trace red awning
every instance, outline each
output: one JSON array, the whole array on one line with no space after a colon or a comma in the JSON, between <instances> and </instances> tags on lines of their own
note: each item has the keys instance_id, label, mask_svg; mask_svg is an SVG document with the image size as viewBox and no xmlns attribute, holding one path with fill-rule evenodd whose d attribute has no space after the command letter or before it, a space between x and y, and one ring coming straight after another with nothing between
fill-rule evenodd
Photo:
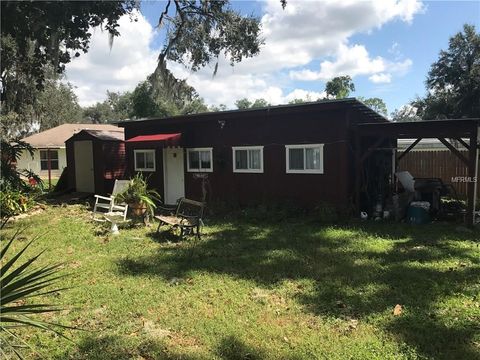
<instances>
[{"instance_id":1,"label":"red awning","mask_svg":"<svg viewBox=\"0 0 480 360\"><path fill-rule=\"evenodd\" d=\"M179 140L181 136L181 133L175 133L173 134L160 134L144 135L140 135L127 140L126 142L145 142L160 141L164 141L175 142Z\"/></svg>"}]
</instances>

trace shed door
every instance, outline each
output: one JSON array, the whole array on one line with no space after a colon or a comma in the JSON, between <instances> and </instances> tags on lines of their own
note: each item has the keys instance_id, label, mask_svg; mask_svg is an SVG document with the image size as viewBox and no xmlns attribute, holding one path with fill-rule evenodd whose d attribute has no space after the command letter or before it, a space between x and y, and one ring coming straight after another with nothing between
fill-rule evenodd
<instances>
[{"instance_id":1,"label":"shed door","mask_svg":"<svg viewBox=\"0 0 480 360\"><path fill-rule=\"evenodd\" d=\"M182 148L164 148L163 150L164 158L164 200L166 204L175 204L178 199L185 196L184 179L184 153Z\"/></svg>"},{"instance_id":2,"label":"shed door","mask_svg":"<svg viewBox=\"0 0 480 360\"><path fill-rule=\"evenodd\" d=\"M75 141L74 144L75 173L76 191L81 192L94 193L95 189L94 182L94 175L93 152L93 146L92 141L86 140L88 141Z\"/></svg>"}]
</instances>

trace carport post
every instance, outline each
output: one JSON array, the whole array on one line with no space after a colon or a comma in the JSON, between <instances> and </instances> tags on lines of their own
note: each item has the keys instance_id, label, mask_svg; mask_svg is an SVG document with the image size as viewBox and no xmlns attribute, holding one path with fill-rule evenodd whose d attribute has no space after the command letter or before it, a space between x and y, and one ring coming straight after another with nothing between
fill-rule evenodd
<instances>
[{"instance_id":1,"label":"carport post","mask_svg":"<svg viewBox=\"0 0 480 360\"><path fill-rule=\"evenodd\" d=\"M473 226L475 222L476 201L477 193L477 183L478 179L476 179L478 172L478 124L473 124L475 125L472 129L470 137L468 167L467 200L468 198L467 209L467 217L466 222L468 226Z\"/></svg>"}]
</instances>

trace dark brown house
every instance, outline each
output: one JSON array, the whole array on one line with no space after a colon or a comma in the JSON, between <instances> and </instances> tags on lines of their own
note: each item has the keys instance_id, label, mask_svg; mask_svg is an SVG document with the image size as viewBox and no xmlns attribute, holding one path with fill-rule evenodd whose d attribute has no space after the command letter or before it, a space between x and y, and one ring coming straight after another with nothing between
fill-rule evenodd
<instances>
[{"instance_id":1,"label":"dark brown house","mask_svg":"<svg viewBox=\"0 0 480 360\"><path fill-rule=\"evenodd\" d=\"M124 128L127 169L129 175L139 171L147 175L152 186L158 189L165 203L174 203L179 198L185 196L189 198L211 202L219 201L242 205L264 203L290 203L300 206L312 207L324 203L340 208L351 208L354 195L354 128L361 123L387 122L385 118L355 99L343 99L296 105L274 106L266 108L208 113L167 118L144 119L120 122L118 126Z\"/></svg>"}]
</instances>

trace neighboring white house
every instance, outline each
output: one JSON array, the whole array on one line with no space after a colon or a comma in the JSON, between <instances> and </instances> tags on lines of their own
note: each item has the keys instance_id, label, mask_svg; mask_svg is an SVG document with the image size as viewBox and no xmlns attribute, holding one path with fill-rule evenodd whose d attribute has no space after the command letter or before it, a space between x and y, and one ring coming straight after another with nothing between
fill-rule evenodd
<instances>
[{"instance_id":1,"label":"neighboring white house","mask_svg":"<svg viewBox=\"0 0 480 360\"><path fill-rule=\"evenodd\" d=\"M59 178L67 163L66 158L65 141L75 134L82 130L118 130L118 126L103 124L63 124L56 127L27 137L22 140L30 144L35 149L33 158L28 152L24 151L21 155L17 162L17 169L21 170L24 169L30 170L42 178L48 178L49 166L51 173L51 178Z\"/></svg>"},{"instance_id":2,"label":"neighboring white house","mask_svg":"<svg viewBox=\"0 0 480 360\"><path fill-rule=\"evenodd\" d=\"M422 151L420 150L427 151L450 151L440 140L433 138L423 138L411 151ZM398 139L398 146L397 151L403 151L416 141L416 139ZM458 141L450 139L445 139L452 145L459 150L462 151L466 150ZM469 139L462 139L464 142L469 143Z\"/></svg>"}]
</instances>

